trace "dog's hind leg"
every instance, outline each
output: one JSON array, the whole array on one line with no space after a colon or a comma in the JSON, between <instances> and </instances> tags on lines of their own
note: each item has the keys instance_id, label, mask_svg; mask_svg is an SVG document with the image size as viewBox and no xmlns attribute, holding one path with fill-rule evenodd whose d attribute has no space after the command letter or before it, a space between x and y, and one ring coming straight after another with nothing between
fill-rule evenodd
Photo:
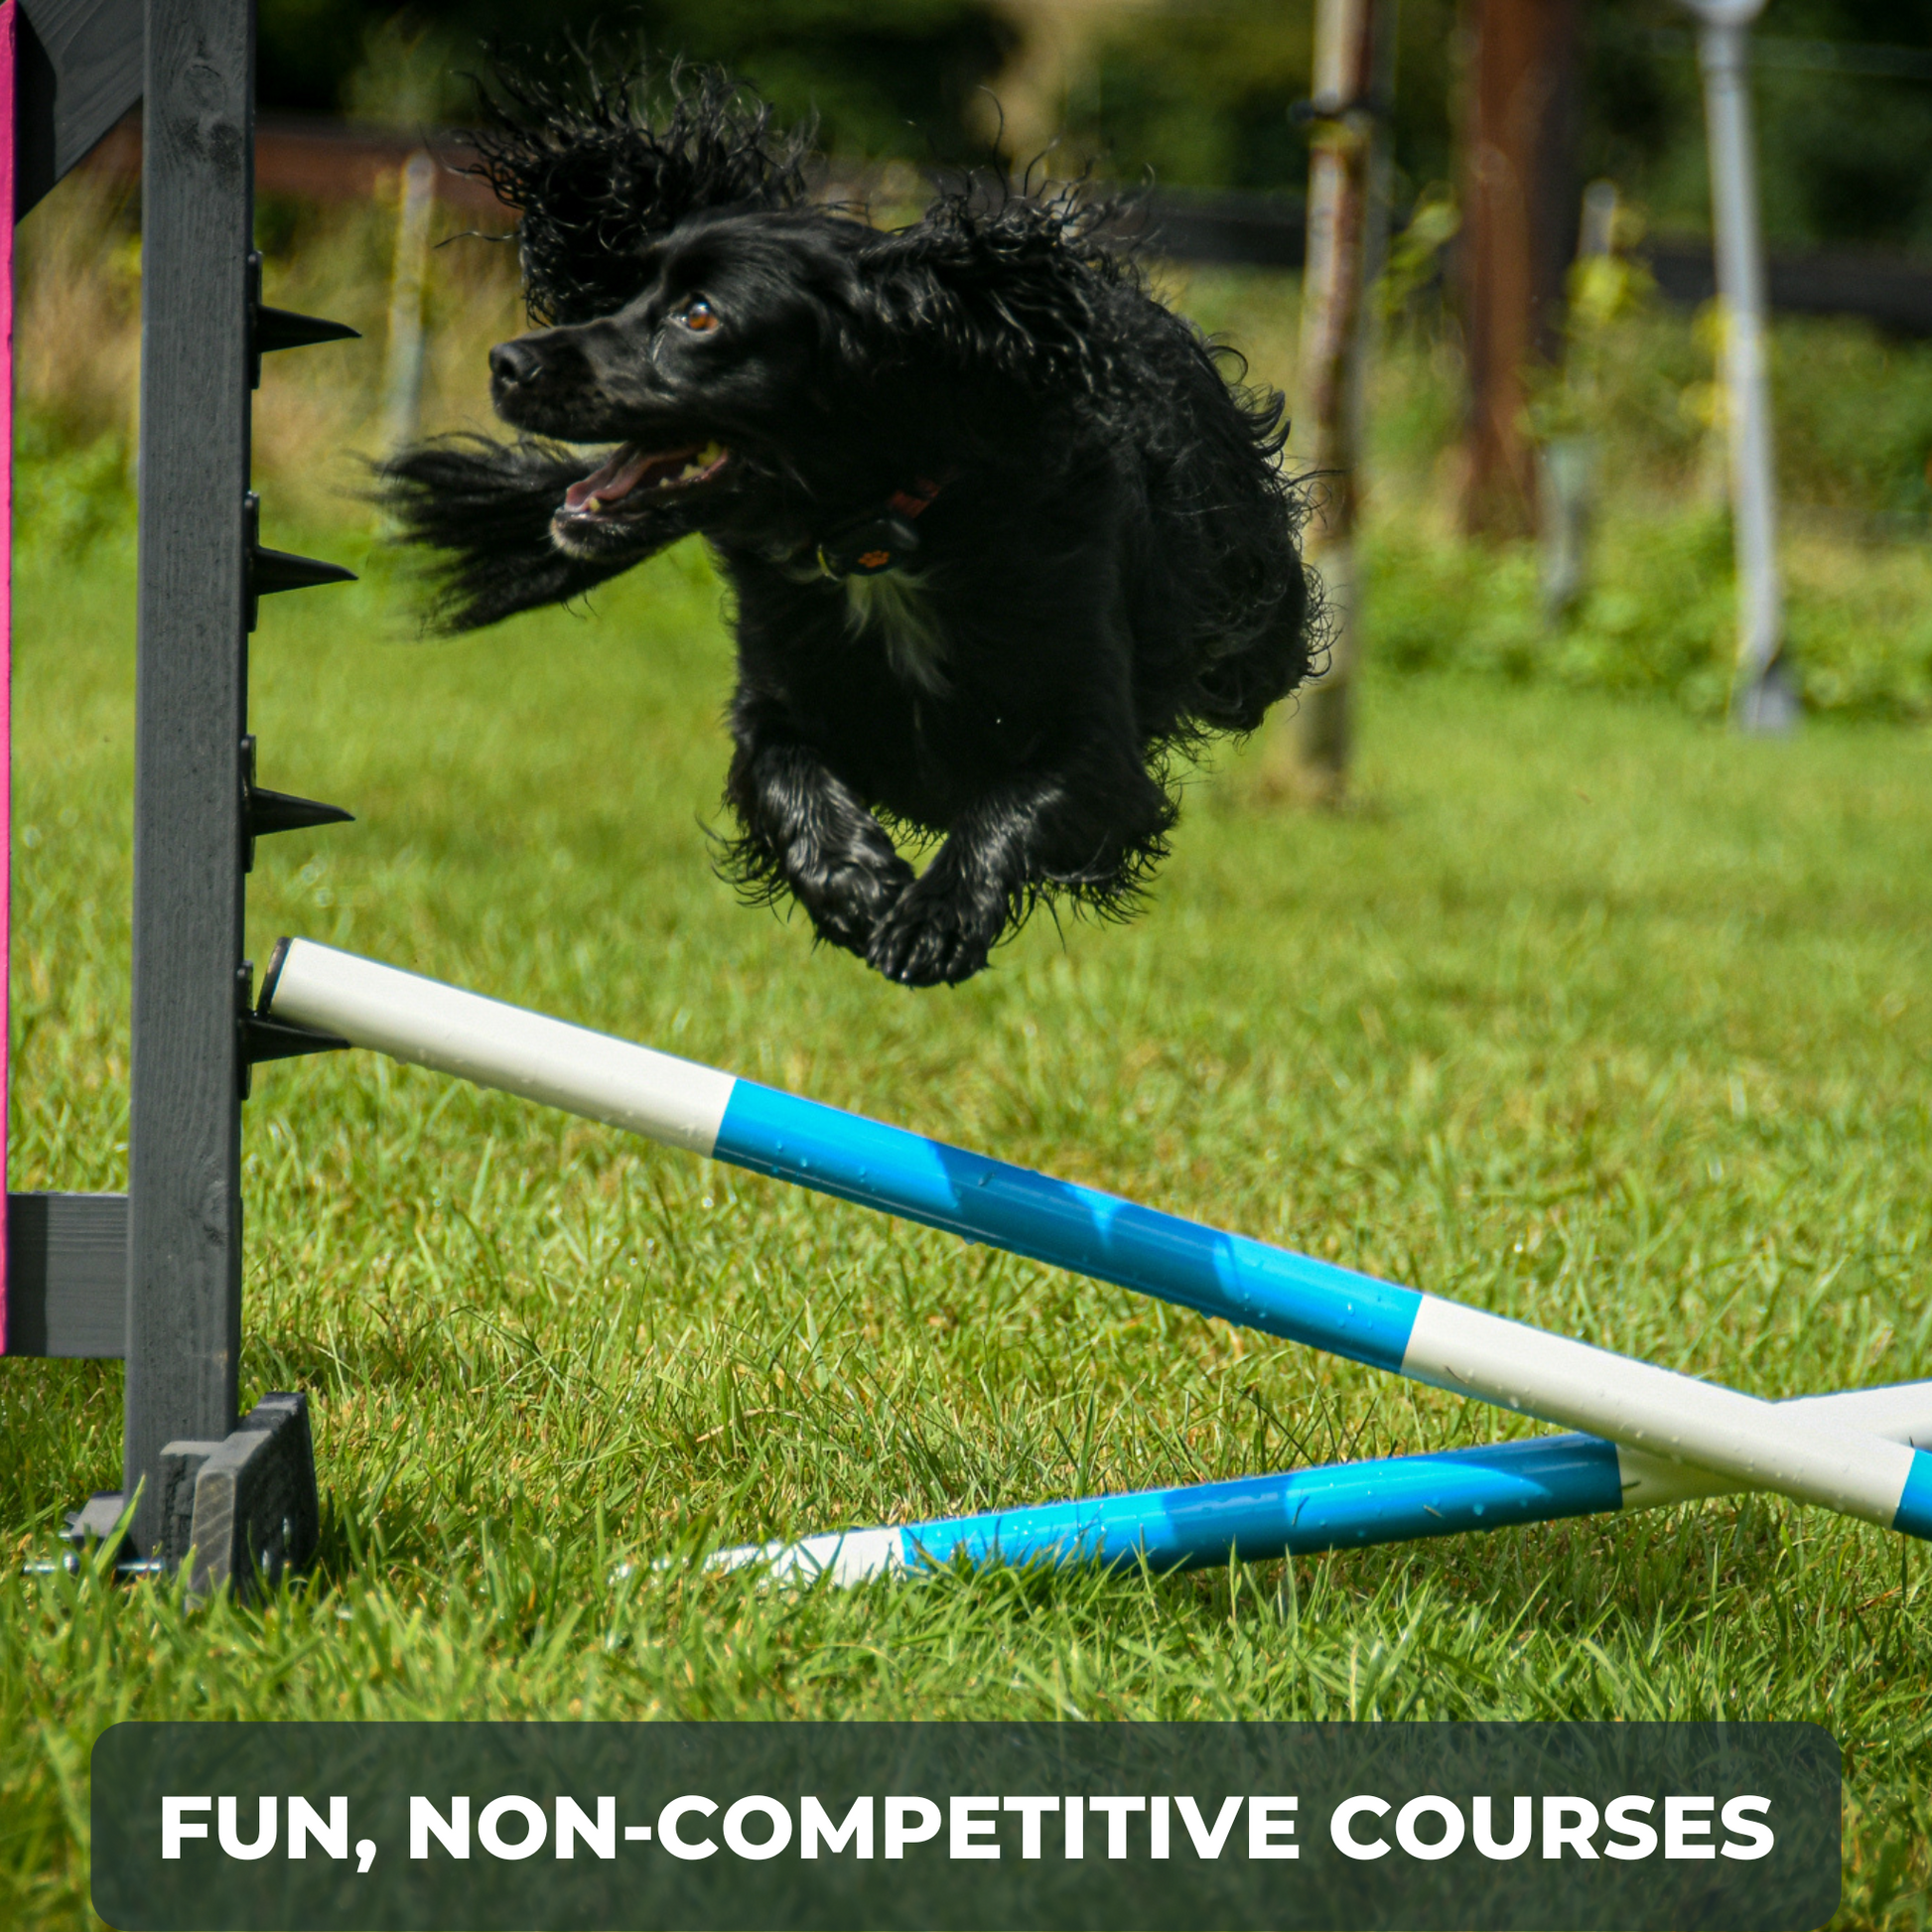
<instances>
[{"instance_id":1,"label":"dog's hind leg","mask_svg":"<svg viewBox=\"0 0 1932 1932\"><path fill-rule=\"evenodd\" d=\"M728 776L726 798L744 830L730 846L722 870L755 901L789 892L806 911L820 937L864 957L879 920L912 884L915 876L864 802L826 767L814 752L796 743L741 744Z\"/></svg>"},{"instance_id":2,"label":"dog's hind leg","mask_svg":"<svg viewBox=\"0 0 1932 1932\"><path fill-rule=\"evenodd\" d=\"M1161 855L1175 813L1173 801L1140 764L1099 758L1091 763L1009 781L959 815L926 871L879 922L866 953L870 965L890 979L916 986L959 983L983 969L993 946L1035 898L1059 890L1117 907L1131 898L1140 868Z\"/></svg>"}]
</instances>

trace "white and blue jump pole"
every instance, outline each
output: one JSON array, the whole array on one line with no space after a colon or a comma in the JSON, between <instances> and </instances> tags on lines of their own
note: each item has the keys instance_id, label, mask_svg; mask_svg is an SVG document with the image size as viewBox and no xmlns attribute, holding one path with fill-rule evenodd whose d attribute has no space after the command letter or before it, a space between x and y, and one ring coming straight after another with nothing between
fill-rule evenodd
<instances>
[{"instance_id":1,"label":"white and blue jump pole","mask_svg":"<svg viewBox=\"0 0 1932 1932\"><path fill-rule=\"evenodd\" d=\"M1030 1506L892 1527L852 1530L718 1552L706 1567L726 1571L761 1565L773 1582L853 1584L966 1563L1129 1568L1145 1563L1154 1573L1513 1527L1609 1512L1629 1513L1737 1491L1725 1479L1594 1438L1573 1434L1456 1450L1373 1459L1258 1476ZM1780 1411L1932 1449L1932 1381L1816 1397L1780 1405Z\"/></svg>"},{"instance_id":2,"label":"white and blue jump pole","mask_svg":"<svg viewBox=\"0 0 1932 1932\"><path fill-rule=\"evenodd\" d=\"M321 1030L362 1046L1040 1261L1708 1471L1741 1487L1769 1489L1932 1541L1932 1454L1442 1299L1207 1227L298 938L279 944L261 998L262 1015Z\"/></svg>"}]
</instances>

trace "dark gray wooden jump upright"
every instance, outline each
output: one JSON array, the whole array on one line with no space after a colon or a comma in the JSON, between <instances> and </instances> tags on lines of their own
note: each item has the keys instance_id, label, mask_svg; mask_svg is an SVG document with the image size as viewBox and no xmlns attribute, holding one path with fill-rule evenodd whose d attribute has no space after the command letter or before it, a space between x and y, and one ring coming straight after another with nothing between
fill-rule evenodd
<instances>
[{"instance_id":1,"label":"dark gray wooden jump upright","mask_svg":"<svg viewBox=\"0 0 1932 1932\"><path fill-rule=\"evenodd\" d=\"M142 193L143 249L128 1301L124 1481L130 1494L147 1474L133 1536L145 1553L158 1550L162 1501L151 1475L173 1439L224 1440L236 1423L241 1284L240 1121L243 919L241 742L246 733L246 497L250 483L248 258L252 248L253 0L148 0Z\"/></svg>"},{"instance_id":2,"label":"dark gray wooden jump upright","mask_svg":"<svg viewBox=\"0 0 1932 1932\"><path fill-rule=\"evenodd\" d=\"M239 1586L312 1555L317 1532L316 1486L306 1400L272 1394L237 1419L242 1280L241 1112L250 1062L343 1043L255 1018L244 951L244 884L257 836L346 818L339 809L257 787L247 719L248 639L261 594L346 579L347 571L261 547L250 474L251 397L263 351L353 335L344 327L262 307L253 232L254 0L30 0L20 154L33 168L22 203L36 199L119 117L136 72L145 98L131 1100L128 1196L14 1196L8 1204L10 1296L32 1318L8 1323L7 1352L125 1353L123 1489L96 1495L71 1521L76 1541L109 1533L132 1496L129 1561L172 1568L194 1548L198 1587ZM124 1346L102 1342L115 1300L124 1313Z\"/></svg>"}]
</instances>

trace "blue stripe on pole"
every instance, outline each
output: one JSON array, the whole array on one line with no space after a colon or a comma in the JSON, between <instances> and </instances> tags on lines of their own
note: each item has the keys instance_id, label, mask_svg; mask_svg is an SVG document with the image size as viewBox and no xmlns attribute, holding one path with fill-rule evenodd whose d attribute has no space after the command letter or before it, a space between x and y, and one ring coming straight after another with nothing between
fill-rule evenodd
<instances>
[{"instance_id":1,"label":"blue stripe on pole","mask_svg":"<svg viewBox=\"0 0 1932 1932\"><path fill-rule=\"evenodd\" d=\"M1914 1454L1893 1526L1897 1531L1932 1541L1932 1451L1917 1449Z\"/></svg>"},{"instance_id":2,"label":"blue stripe on pole","mask_svg":"<svg viewBox=\"0 0 1932 1932\"><path fill-rule=\"evenodd\" d=\"M945 1564L961 1553L973 1561L1132 1564L1143 1558L1157 1571L1318 1551L1520 1525L1618 1509L1622 1502L1616 1446L1577 1434L1487 1448L1368 1461L1165 1490L1036 1506L908 1526L900 1531L907 1564Z\"/></svg>"},{"instance_id":3,"label":"blue stripe on pole","mask_svg":"<svg viewBox=\"0 0 1932 1932\"><path fill-rule=\"evenodd\" d=\"M1400 1371L1422 1298L1417 1292L1185 1220L740 1079L733 1089L713 1152L721 1160L1094 1278L1101 1279L1386 1370Z\"/></svg>"}]
</instances>

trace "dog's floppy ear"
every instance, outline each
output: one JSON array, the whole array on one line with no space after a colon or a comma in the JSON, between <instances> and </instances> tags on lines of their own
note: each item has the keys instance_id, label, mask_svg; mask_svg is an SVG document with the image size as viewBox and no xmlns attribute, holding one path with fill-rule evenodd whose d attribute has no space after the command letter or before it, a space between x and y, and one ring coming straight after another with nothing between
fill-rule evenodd
<instances>
[{"instance_id":1,"label":"dog's floppy ear","mask_svg":"<svg viewBox=\"0 0 1932 1932\"><path fill-rule=\"evenodd\" d=\"M641 257L648 243L691 214L720 207L785 207L804 198L812 129L775 131L769 107L717 69L672 67L656 90L641 67L611 77L580 57L569 63L503 62L485 98L492 124L472 134L480 173L519 218L517 230L528 311L540 325L576 324L612 313L636 296L643 277Z\"/></svg>"},{"instance_id":2,"label":"dog's floppy ear","mask_svg":"<svg viewBox=\"0 0 1932 1932\"><path fill-rule=\"evenodd\" d=\"M519 612L564 602L626 570L638 559L633 553L608 566L567 555L551 541L551 519L567 487L585 474L585 458L532 439L505 444L476 434L437 439L402 453L376 468L375 499L394 521L400 540L437 550L437 590L430 621L434 629L457 631L479 628Z\"/></svg>"},{"instance_id":3,"label":"dog's floppy ear","mask_svg":"<svg viewBox=\"0 0 1932 1932\"><path fill-rule=\"evenodd\" d=\"M933 345L963 373L996 373L1038 392L1097 394L1106 386L1116 354L1115 334L1103 315L1109 290L1135 273L1130 263L1105 244L1100 231L1115 217L1113 207L1062 197L1040 203L1009 194L990 202L970 188L936 198L917 224L881 237L866 257L870 320L888 333Z\"/></svg>"}]
</instances>

